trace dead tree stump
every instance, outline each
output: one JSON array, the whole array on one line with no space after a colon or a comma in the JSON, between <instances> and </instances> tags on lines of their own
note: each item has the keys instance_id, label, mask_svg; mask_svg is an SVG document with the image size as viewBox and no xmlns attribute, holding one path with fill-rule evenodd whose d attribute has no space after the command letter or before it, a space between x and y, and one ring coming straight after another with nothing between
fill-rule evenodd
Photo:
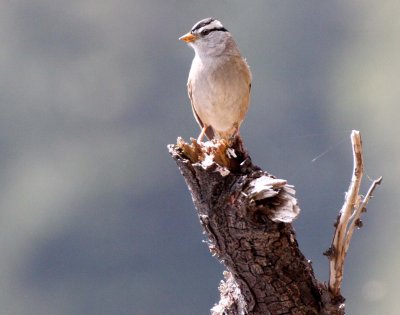
<instances>
[{"instance_id":1,"label":"dead tree stump","mask_svg":"<svg viewBox=\"0 0 400 315\"><path fill-rule=\"evenodd\" d=\"M239 137L230 147L225 141L211 141L200 143L193 139L190 145L179 139L177 145L169 145L169 151L179 168L191 193L200 222L207 236L209 249L214 256L225 265L224 279L219 286L221 300L210 310L213 315L229 315L249 314L256 315L295 314L299 315L308 314L344 314L344 299L337 290L334 295L326 285L320 282L315 278L311 264L304 256L299 249L294 230L291 223L300 212L293 187L284 180L274 177L253 164Z\"/></svg>"}]
</instances>

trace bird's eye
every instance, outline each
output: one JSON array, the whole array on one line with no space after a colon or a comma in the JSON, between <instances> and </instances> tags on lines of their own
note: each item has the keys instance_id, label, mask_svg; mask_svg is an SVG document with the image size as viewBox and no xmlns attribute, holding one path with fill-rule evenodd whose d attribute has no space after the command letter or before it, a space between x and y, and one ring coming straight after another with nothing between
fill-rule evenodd
<instances>
[{"instance_id":1,"label":"bird's eye","mask_svg":"<svg viewBox=\"0 0 400 315\"><path fill-rule=\"evenodd\" d=\"M208 35L210 32L210 30L203 30L202 32L201 30L201 35L204 36Z\"/></svg>"}]
</instances>

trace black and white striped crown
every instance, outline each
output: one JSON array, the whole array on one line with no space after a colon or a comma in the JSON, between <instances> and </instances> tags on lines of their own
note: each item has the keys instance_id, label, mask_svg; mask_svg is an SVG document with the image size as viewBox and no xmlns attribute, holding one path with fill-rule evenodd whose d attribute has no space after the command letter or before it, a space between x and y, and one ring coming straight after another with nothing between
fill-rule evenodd
<instances>
[{"instance_id":1,"label":"black and white striped crown","mask_svg":"<svg viewBox=\"0 0 400 315\"><path fill-rule=\"evenodd\" d=\"M191 33L194 34L206 35L214 31L220 31L227 32L227 29L223 26L221 22L213 18L206 18L196 23L192 28Z\"/></svg>"}]
</instances>

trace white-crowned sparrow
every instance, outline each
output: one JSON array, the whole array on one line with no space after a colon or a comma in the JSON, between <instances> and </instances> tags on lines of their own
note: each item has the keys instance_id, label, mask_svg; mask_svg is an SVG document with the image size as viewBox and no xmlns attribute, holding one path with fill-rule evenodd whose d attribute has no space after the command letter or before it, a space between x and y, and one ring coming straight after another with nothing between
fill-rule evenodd
<instances>
[{"instance_id":1,"label":"white-crowned sparrow","mask_svg":"<svg viewBox=\"0 0 400 315\"><path fill-rule=\"evenodd\" d=\"M249 106L251 82L251 74L248 64L241 55L237 45L231 35L217 19L207 18L196 23L190 32L178 38L188 43L194 49L195 53L188 79L188 92L194 115L202 130L198 138L200 142L205 135L210 139L225 139L231 142L239 133L239 128L244 118Z\"/></svg>"}]
</instances>

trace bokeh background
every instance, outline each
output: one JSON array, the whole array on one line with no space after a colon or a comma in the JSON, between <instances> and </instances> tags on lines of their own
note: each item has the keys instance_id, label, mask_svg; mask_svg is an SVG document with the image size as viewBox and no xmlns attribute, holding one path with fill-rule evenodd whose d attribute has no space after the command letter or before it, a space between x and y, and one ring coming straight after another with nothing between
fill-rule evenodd
<instances>
[{"instance_id":1,"label":"bokeh background","mask_svg":"<svg viewBox=\"0 0 400 315\"><path fill-rule=\"evenodd\" d=\"M328 261L321 253L329 247L333 231L332 224L342 203L351 176L352 160L349 134L352 129L359 129L363 135L366 169L364 192L372 179L383 174L384 180L364 217L365 227L355 234L347 260L343 290L349 314L397 314L400 307L399 288L400 195L398 191L400 160L399 138L400 64L400 3L396 1L322 1L256 0L252 1L72 0L0 1L0 314L11 315L207 314L219 297L217 289L223 268L208 252L187 188L165 147L179 136L189 139L200 132L192 116L186 92L186 81L194 51L176 39L200 19L210 16L218 17L234 36L252 68L253 80L251 108L241 132L256 164L295 185L302 213L295 225L301 249L312 262L320 281L328 280Z\"/></svg>"}]
</instances>

